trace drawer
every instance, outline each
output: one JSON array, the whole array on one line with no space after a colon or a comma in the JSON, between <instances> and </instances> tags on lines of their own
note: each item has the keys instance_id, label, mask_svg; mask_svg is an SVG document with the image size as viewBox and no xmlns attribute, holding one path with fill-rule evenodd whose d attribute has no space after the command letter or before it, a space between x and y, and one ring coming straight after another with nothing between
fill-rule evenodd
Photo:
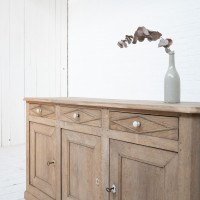
<instances>
[{"instance_id":1,"label":"drawer","mask_svg":"<svg viewBox=\"0 0 200 200\"><path fill-rule=\"evenodd\" d=\"M137 134L141 134L149 136L164 138L170 139L173 140L178 140L178 118L176 117L154 116L156 115L138 114L128 113L116 112L112 111L114 112L110 112L110 121L109 125L110 129L120 131L133 133Z\"/></svg>"},{"instance_id":2,"label":"drawer","mask_svg":"<svg viewBox=\"0 0 200 200\"><path fill-rule=\"evenodd\" d=\"M98 127L101 127L102 121L102 117L101 110L99 109L94 109L79 107L60 107L60 120L63 121L72 123L81 124Z\"/></svg>"},{"instance_id":3,"label":"drawer","mask_svg":"<svg viewBox=\"0 0 200 200\"><path fill-rule=\"evenodd\" d=\"M55 108L56 107L52 105L36 104L30 104L29 109L29 115L32 116L36 116L45 118L56 119Z\"/></svg>"}]
</instances>

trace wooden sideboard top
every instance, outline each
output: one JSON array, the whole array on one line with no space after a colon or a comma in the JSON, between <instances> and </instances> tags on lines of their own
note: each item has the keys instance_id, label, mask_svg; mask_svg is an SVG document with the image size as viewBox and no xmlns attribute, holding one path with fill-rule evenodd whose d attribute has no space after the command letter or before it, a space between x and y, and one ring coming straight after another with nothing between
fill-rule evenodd
<instances>
[{"instance_id":1,"label":"wooden sideboard top","mask_svg":"<svg viewBox=\"0 0 200 200\"><path fill-rule=\"evenodd\" d=\"M181 113L196 114L200 114L200 102L183 102L176 104L170 104L159 101L139 100L128 100L106 99L84 98L71 97L69 98L64 97L46 98L32 98L34 97L28 98L28 96L25 100L25 101L33 103L44 103L68 105L87 106L97 107L108 108L118 108L123 109L144 110L155 111L172 112Z\"/></svg>"}]
</instances>

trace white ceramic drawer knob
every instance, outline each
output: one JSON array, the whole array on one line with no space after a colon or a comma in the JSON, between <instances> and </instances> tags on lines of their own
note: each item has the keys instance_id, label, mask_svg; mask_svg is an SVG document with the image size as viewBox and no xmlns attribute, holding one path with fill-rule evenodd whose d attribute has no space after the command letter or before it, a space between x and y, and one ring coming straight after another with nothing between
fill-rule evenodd
<instances>
[{"instance_id":1,"label":"white ceramic drawer knob","mask_svg":"<svg viewBox=\"0 0 200 200\"><path fill-rule=\"evenodd\" d=\"M136 128L141 126L141 123L138 121L134 121L133 123L133 127L135 127Z\"/></svg>"},{"instance_id":2,"label":"white ceramic drawer knob","mask_svg":"<svg viewBox=\"0 0 200 200\"><path fill-rule=\"evenodd\" d=\"M38 114L42 113L42 109L41 108L37 108L36 111Z\"/></svg>"},{"instance_id":3,"label":"white ceramic drawer knob","mask_svg":"<svg viewBox=\"0 0 200 200\"><path fill-rule=\"evenodd\" d=\"M77 113L73 113L73 118L76 119L80 117L81 116Z\"/></svg>"}]
</instances>

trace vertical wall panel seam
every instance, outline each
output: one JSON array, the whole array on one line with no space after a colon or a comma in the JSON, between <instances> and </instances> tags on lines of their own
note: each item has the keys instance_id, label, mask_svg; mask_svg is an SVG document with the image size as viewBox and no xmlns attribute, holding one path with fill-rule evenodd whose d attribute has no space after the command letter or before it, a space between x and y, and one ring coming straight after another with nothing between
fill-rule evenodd
<instances>
[{"instance_id":1,"label":"vertical wall panel seam","mask_svg":"<svg viewBox=\"0 0 200 200\"><path fill-rule=\"evenodd\" d=\"M25 58L26 54L25 53L25 44L26 40L25 39L26 37L25 32L26 34L25 27L25 18L26 10L25 11L26 7L25 1L27 0L24 0L24 97L25 99L26 87L26 71ZM24 136L26 132L25 130L27 129L25 128L26 126L26 105L24 101L24 127L23 128L24 132Z\"/></svg>"},{"instance_id":2,"label":"vertical wall panel seam","mask_svg":"<svg viewBox=\"0 0 200 200\"><path fill-rule=\"evenodd\" d=\"M61 63L62 65L62 46L61 48L62 40L62 36L61 38L62 32L62 1L60 1L60 6L59 10L60 8L59 23L59 30L60 28L59 33L59 38L60 38L59 42L59 46L60 50L59 49L60 56L59 54L60 63L60 67L59 65L60 71L60 97L62 94L62 72L63 74Z\"/></svg>"},{"instance_id":3,"label":"vertical wall panel seam","mask_svg":"<svg viewBox=\"0 0 200 200\"><path fill-rule=\"evenodd\" d=\"M57 87L56 85L55 89L54 94L56 94L56 90L59 89L59 93L61 97L61 66L60 68L61 64L61 57L59 54L59 66L57 66L57 61L58 57L57 50L58 37L57 22L57 1L55 0L55 53L54 51L55 55L55 79ZM57 70L59 70L59 80L56 79L58 79L57 74ZM60 43L61 44L61 39L61 37L59 41ZM61 49L61 45L60 44L60 47L59 47L61 51ZM59 33L60 35L60 31L59 29ZM59 83L57 86L58 81ZM61 52L60 50L60 54L61 54ZM61 29L60 26L59 28ZM59 19L60 21L60 18Z\"/></svg>"},{"instance_id":4,"label":"vertical wall panel seam","mask_svg":"<svg viewBox=\"0 0 200 200\"><path fill-rule=\"evenodd\" d=\"M36 64L35 68L36 72L35 82L36 88L36 98L38 95L38 88L37 79L38 75L37 64L37 55L36 58ZM31 39L32 39L32 38L31 37Z\"/></svg>"},{"instance_id":5,"label":"vertical wall panel seam","mask_svg":"<svg viewBox=\"0 0 200 200\"><path fill-rule=\"evenodd\" d=\"M63 70L62 61L62 46L61 48L62 40L62 36L61 38L62 34L62 2L63 4L62 0L60 0L60 4L59 11L60 9L59 22L59 65L60 63L59 70L59 91L60 89L59 93L61 97L62 93L62 75L63 71L62 68ZM57 14L56 17L58 17Z\"/></svg>"},{"instance_id":6,"label":"vertical wall panel seam","mask_svg":"<svg viewBox=\"0 0 200 200\"><path fill-rule=\"evenodd\" d=\"M9 87L8 95L9 99L8 97L8 101L6 101L6 104L12 103L10 101L11 97L10 99L11 95L10 96L11 85L11 81L10 77L11 69L11 5L12 1L11 3L12 0L9 0L9 66L8 73L9 81L8 79L9 83L9 85L8 89ZM11 126L9 126L9 146L11 143ZM11 124L11 115L9 114L8 121L9 119L9 124ZM6 111L9 113L10 113L11 112ZM10 109L10 106L9 107Z\"/></svg>"},{"instance_id":7,"label":"vertical wall panel seam","mask_svg":"<svg viewBox=\"0 0 200 200\"><path fill-rule=\"evenodd\" d=\"M62 1L60 2L60 6L59 10L60 8L59 22L60 26L59 24L59 39L60 37L59 42L59 55L60 53L59 58L59 64L60 62L59 70L60 74L59 72L60 75L59 80L60 83L59 88L60 91L59 92L61 97L62 91L62 83L61 85L62 81L62 65L61 67L62 61L62 55L61 57L62 51L61 45L62 41L61 35L62 31L62 18L61 20L62 14L62 8L61 10L62 5ZM55 30L57 30L56 28ZM56 16L57 18L57 15Z\"/></svg>"},{"instance_id":8,"label":"vertical wall panel seam","mask_svg":"<svg viewBox=\"0 0 200 200\"><path fill-rule=\"evenodd\" d=\"M25 12L26 14L25 7L25 1L27 0L24 0L24 98L25 96L25 95L26 81L25 83L26 79L26 76L25 71L26 73L25 59L25 54L26 56L25 51L25 37L26 39L25 32L26 34L25 27Z\"/></svg>"},{"instance_id":9,"label":"vertical wall panel seam","mask_svg":"<svg viewBox=\"0 0 200 200\"><path fill-rule=\"evenodd\" d=\"M49 63L50 58L49 60L50 57L50 32L51 30L50 25L50 21L51 17L50 19L51 9L50 0L49 0L49 4L48 13L49 16L48 21L48 66L50 66ZM48 82L50 83L51 79L51 70L49 70L45 73L48 73ZM51 83L50 85L49 83L48 92L50 96L51 94Z\"/></svg>"},{"instance_id":10,"label":"vertical wall panel seam","mask_svg":"<svg viewBox=\"0 0 200 200\"><path fill-rule=\"evenodd\" d=\"M1 120L0 118L1 122L0 121L1 127L0 134L1 140L0 147L2 147L2 73L0 75L1 80L0 78L1 84L1 95L0 93L1 103L0 108L1 114L0 112ZM2 72L2 70L0 71Z\"/></svg>"},{"instance_id":11,"label":"vertical wall panel seam","mask_svg":"<svg viewBox=\"0 0 200 200\"><path fill-rule=\"evenodd\" d=\"M69 1L70 0L67 0L67 97L69 97L69 64L68 55L69 55L68 51L69 53L68 49L69 49L68 43L69 39L68 41L69 34L68 36L69 32L69 3L68 5Z\"/></svg>"},{"instance_id":12,"label":"vertical wall panel seam","mask_svg":"<svg viewBox=\"0 0 200 200\"><path fill-rule=\"evenodd\" d=\"M55 42L54 46L55 44L55 50L54 48L55 52L54 50L55 57L54 64L54 72L55 78L54 76L55 82L56 83L57 83L57 79L56 76L57 72L56 74L57 68L57 50L56 52L57 48L57 37L56 39L57 35L56 30L57 27L56 22L56 18L57 12L56 11L57 7L56 0L54 1L55 3L55 11L54 9L55 15L55 20L54 18L55 22L55 25L54 23L55 29L54 37L55 36L54 38ZM53 88L56 90L52 93L56 94L57 87Z\"/></svg>"}]
</instances>

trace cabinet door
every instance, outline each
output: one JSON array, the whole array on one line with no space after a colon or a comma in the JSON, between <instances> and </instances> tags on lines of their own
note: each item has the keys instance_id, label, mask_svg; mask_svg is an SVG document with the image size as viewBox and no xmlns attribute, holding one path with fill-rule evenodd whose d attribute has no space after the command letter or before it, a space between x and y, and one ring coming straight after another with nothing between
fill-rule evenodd
<instances>
[{"instance_id":1,"label":"cabinet door","mask_svg":"<svg viewBox=\"0 0 200 200\"><path fill-rule=\"evenodd\" d=\"M95 136L67 130L63 130L62 133L62 182L63 200L100 200L100 188L101 190L100 184L101 180L100 179L100 147L101 141L99 137Z\"/></svg>"},{"instance_id":2,"label":"cabinet door","mask_svg":"<svg viewBox=\"0 0 200 200\"><path fill-rule=\"evenodd\" d=\"M177 153L171 152L138 145L114 140L110 140L110 187L112 187L113 183L116 187L116 193L110 193L110 199L113 200L177 200L178 198L177 193L178 189L177 184L177 177L178 155Z\"/></svg>"},{"instance_id":3,"label":"cabinet door","mask_svg":"<svg viewBox=\"0 0 200 200\"><path fill-rule=\"evenodd\" d=\"M59 166L56 166L56 131L55 127L48 126L31 122L30 125L30 185L34 186L36 188L49 196L54 199L58 199L56 197L56 182L58 177L56 175L56 168Z\"/></svg>"}]
</instances>

